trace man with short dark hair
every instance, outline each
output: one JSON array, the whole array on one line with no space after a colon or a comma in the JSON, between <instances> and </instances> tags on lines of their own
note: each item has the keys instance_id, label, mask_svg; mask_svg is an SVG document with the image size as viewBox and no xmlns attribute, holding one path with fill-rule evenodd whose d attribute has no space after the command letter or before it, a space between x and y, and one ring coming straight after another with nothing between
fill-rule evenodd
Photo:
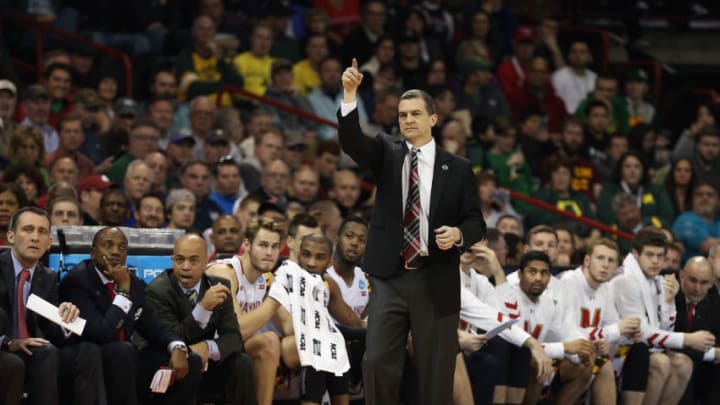
<instances>
[{"instance_id":1,"label":"man with short dark hair","mask_svg":"<svg viewBox=\"0 0 720 405\"><path fill-rule=\"evenodd\" d=\"M256 403L252 361L248 355L244 353L243 341L233 307L229 281L204 274L207 263L206 242L197 234L186 234L175 242L172 256L173 268L165 271L151 282L146 291L148 303L157 314L159 322L165 327L173 331L187 343L191 351L202 359L204 372L200 386L200 396L213 395L219 392L230 392L229 398L232 405L251 404Z\"/></svg>"},{"instance_id":2,"label":"man with short dark hair","mask_svg":"<svg viewBox=\"0 0 720 405\"><path fill-rule=\"evenodd\" d=\"M135 228L161 228L165 221L164 220L165 209L163 200L158 194L146 194L139 199L137 208L134 212L135 222Z\"/></svg>"},{"instance_id":3,"label":"man with short dark hair","mask_svg":"<svg viewBox=\"0 0 720 405\"><path fill-rule=\"evenodd\" d=\"M699 131L696 136L692 131L686 131L679 139L673 151L673 159L679 159L684 157L691 159L695 181L702 180L711 183L716 189L720 189L720 176L716 176L720 171L720 130L716 127L705 127Z\"/></svg>"},{"instance_id":4,"label":"man with short dark hair","mask_svg":"<svg viewBox=\"0 0 720 405\"><path fill-rule=\"evenodd\" d=\"M68 345L70 333L27 308L29 296L35 295L59 307L59 314L64 322L74 322L80 314L78 307L69 301L60 302L58 295L57 274L39 261L51 246L50 219L44 210L34 207L27 207L17 211L10 220L7 238L13 247L0 253L0 387L8 389L0 392L2 404L19 405L23 391L23 380L27 381L28 403L32 405L58 404L59 391L67 388L64 383L59 386L59 381L72 380L71 387L74 395L73 404L92 405L98 403L102 391L102 382L99 378L102 366L99 349L94 345L86 343ZM87 313L83 311L82 316L87 318Z\"/></svg>"},{"instance_id":5,"label":"man with short dark hair","mask_svg":"<svg viewBox=\"0 0 720 405\"><path fill-rule=\"evenodd\" d=\"M115 187L111 187L103 192L100 202L100 213L99 222L101 225L112 226L124 226L129 214L129 202L123 191L119 188Z\"/></svg>"},{"instance_id":6,"label":"man with short dark hair","mask_svg":"<svg viewBox=\"0 0 720 405\"><path fill-rule=\"evenodd\" d=\"M221 209L224 214L232 214L232 208L237 200L240 196L240 191L243 184L238 164L231 158L225 158L214 164L215 191L208 197L215 202Z\"/></svg>"},{"instance_id":7,"label":"man with short dark hair","mask_svg":"<svg viewBox=\"0 0 720 405\"><path fill-rule=\"evenodd\" d=\"M209 236L214 247L213 255L208 259L212 260L229 258L239 253L241 247L244 240L244 226L237 217L230 215L221 215L214 223L212 229L212 234Z\"/></svg>"},{"instance_id":8,"label":"man with short dark hair","mask_svg":"<svg viewBox=\"0 0 720 405\"><path fill-rule=\"evenodd\" d=\"M67 273L60 285L60 296L77 304L87 321L82 337L83 341L95 343L100 346L103 359L103 372L109 405L129 405L147 401L151 395L149 388L154 373L160 367L166 366L173 371L173 383L165 394L153 395L153 399L166 404L194 404L201 371L201 360L197 355L188 356L188 348L176 333L162 326L146 298L146 285L126 267L128 239L118 227L105 227L98 231L93 238L90 259L81 262ZM135 331L148 343L140 350L132 343Z\"/></svg>"}]
</instances>

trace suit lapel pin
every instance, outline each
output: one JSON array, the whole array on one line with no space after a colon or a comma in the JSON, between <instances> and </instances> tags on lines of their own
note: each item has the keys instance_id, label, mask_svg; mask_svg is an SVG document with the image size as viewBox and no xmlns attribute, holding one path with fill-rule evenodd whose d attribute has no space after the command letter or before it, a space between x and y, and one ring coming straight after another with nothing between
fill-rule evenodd
<instances>
[{"instance_id":1,"label":"suit lapel pin","mask_svg":"<svg viewBox=\"0 0 720 405\"><path fill-rule=\"evenodd\" d=\"M447 171L448 169L448 165L444 164L441 167L441 168L443 171Z\"/></svg>"}]
</instances>

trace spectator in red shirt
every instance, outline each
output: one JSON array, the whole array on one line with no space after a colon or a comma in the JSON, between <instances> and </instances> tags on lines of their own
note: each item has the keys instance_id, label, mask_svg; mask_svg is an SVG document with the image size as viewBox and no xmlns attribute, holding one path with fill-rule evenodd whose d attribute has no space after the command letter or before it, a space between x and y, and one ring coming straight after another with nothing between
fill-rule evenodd
<instances>
[{"instance_id":1,"label":"spectator in red shirt","mask_svg":"<svg viewBox=\"0 0 720 405\"><path fill-rule=\"evenodd\" d=\"M549 81L549 65L547 60L542 57L534 57L528 66L526 79L524 85L520 88L507 93L509 103L515 118L520 119L522 113L530 107L535 107L540 109L546 113L548 118L548 130L552 133L557 133L560 129L562 121L567 115L564 103L556 94Z\"/></svg>"},{"instance_id":2,"label":"spectator in red shirt","mask_svg":"<svg viewBox=\"0 0 720 405\"><path fill-rule=\"evenodd\" d=\"M503 91L507 96L512 90L521 88L525 80L527 67L530 63L533 57L535 49L535 35L531 27L527 26L520 26L513 35L514 49L513 55L502 62L497 71L497 77Z\"/></svg>"}]
</instances>

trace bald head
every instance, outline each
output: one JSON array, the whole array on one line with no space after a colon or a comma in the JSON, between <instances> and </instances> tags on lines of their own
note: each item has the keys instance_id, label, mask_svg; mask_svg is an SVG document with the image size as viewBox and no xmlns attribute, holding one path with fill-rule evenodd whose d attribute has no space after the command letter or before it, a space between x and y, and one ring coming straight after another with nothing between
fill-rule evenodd
<instances>
[{"instance_id":1,"label":"bald head","mask_svg":"<svg viewBox=\"0 0 720 405\"><path fill-rule=\"evenodd\" d=\"M205 240L197 234L185 234L175 241L172 258L173 264L173 274L184 288L193 288L199 283L207 264L207 248Z\"/></svg>"},{"instance_id":2,"label":"bald head","mask_svg":"<svg viewBox=\"0 0 720 405\"><path fill-rule=\"evenodd\" d=\"M696 303L703 300L714 283L712 267L709 261L705 257L697 256L689 259L680 275L681 290L686 297L688 301Z\"/></svg>"}]
</instances>

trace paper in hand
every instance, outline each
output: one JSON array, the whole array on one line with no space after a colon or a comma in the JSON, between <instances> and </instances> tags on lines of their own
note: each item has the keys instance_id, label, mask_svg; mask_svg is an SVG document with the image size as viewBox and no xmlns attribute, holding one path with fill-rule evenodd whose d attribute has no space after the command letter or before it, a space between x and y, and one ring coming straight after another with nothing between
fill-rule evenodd
<instances>
[{"instance_id":1,"label":"paper in hand","mask_svg":"<svg viewBox=\"0 0 720 405\"><path fill-rule=\"evenodd\" d=\"M85 319L78 317L74 322L70 323L64 322L60 316L58 307L34 294L31 294L28 298L26 305L26 308L49 320L50 321L61 326L67 330L79 336L82 335L86 322Z\"/></svg>"},{"instance_id":2,"label":"paper in hand","mask_svg":"<svg viewBox=\"0 0 720 405\"><path fill-rule=\"evenodd\" d=\"M156 372L151 382L150 388L153 393L165 393L170 385L172 377L173 370L169 369L160 369L156 371Z\"/></svg>"},{"instance_id":3,"label":"paper in hand","mask_svg":"<svg viewBox=\"0 0 720 405\"><path fill-rule=\"evenodd\" d=\"M486 338L486 340L489 340L493 338L502 332L506 329L510 328L510 327L515 324L520 320L517 318L515 319L511 319L507 321L502 323L496 327L490 330L485 334Z\"/></svg>"}]
</instances>

